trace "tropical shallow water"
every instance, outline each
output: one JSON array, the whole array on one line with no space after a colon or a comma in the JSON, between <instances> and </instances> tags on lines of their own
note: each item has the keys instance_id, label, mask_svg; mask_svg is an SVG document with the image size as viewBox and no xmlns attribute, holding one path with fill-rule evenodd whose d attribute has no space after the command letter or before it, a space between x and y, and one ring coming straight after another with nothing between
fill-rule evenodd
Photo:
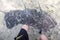
<instances>
[{"instance_id":1,"label":"tropical shallow water","mask_svg":"<svg viewBox=\"0 0 60 40\"><path fill-rule=\"evenodd\" d=\"M43 23L43 27L45 31L47 29L47 32L44 33L47 34L48 37L50 40L59 40L60 31L59 30L60 30L60 9L59 8L60 8L60 5L59 4L60 2L59 0L40 0L41 1L37 0L35 1L33 0L33 1L32 0L24 0L22 1L22 0L18 0L18 1L17 0L0 0L0 40L14 40L14 37L17 36L18 33L18 34L22 26L22 23L20 23L20 21L18 22L18 20L16 19L16 17L19 18L20 16L19 17L17 16L21 11L28 14L29 15L31 14L33 17L30 17L33 18L35 20L35 19L38 19L36 20L38 22L38 27L36 28L36 26L34 26L35 24L33 23L32 26L30 26L31 28L29 29L28 34L29 34L30 40L35 40L35 38L37 38L37 37L39 33L38 33L38 30L37 30L38 28L40 29L41 28L40 26L42 26L40 23ZM43 21L40 21L42 17ZM6 23L8 23L9 25L8 27ZM12 25L11 22L13 22L13 27ZM40 16L41 15L40 13L42 13L42 16ZM30 18L29 20L33 21ZM39 15L40 17L37 16L36 15ZM48 22L46 22L46 18ZM29 23L31 25L29 21L27 23ZM39 7L39 4L40 4L40 7ZM32 12L34 15L32 15ZM6 19L8 22L6 22ZM10 21L10 24L8 22ZM26 9L28 9L27 11ZM36 9L37 11L35 11ZM51 27L52 29L50 29ZM38 14L35 13L38 13ZM25 24L26 22L25 23L23 22ZM17 10L19 10L17 11ZM31 11L33 11L31 12ZM19 12L17 13L17 12ZM7 14L7 13L9 13ZM6 16L6 15L8 15ZM5 17L7 17L5 18ZM9 19L11 19L9 20ZM17 24L19 24L17 25ZM44 25L44 24L46 24ZM14 25L16 25L14 26ZM46 25L48 25L46 26ZM10 27L12 27L10 28ZM45 27L47 27L45 28ZM41 9L40 8L41 8ZM34 10L33 9L34 9ZM29 10L30 10L30 11ZM16 12L15 11L16 11ZM15 14L15 15L14 14ZM35 15L35 16L34 15ZM36 17L35 16L36 16ZM41 18L40 17L41 17ZM40 18L40 19L39 18ZM16 20L15 19L16 19ZM15 20L15 21L14 20ZM25 20L26 21L26 20ZM14 22L13 21L14 21ZM16 22L15 21L16 21ZM50 26L49 25L50 25ZM53 26L52 25L53 25ZM33 26L33 27L32 26ZM48 26L49 26L49 27ZM39 27L40 27L40 28ZM35 36L34 36L35 35Z\"/></svg>"}]
</instances>

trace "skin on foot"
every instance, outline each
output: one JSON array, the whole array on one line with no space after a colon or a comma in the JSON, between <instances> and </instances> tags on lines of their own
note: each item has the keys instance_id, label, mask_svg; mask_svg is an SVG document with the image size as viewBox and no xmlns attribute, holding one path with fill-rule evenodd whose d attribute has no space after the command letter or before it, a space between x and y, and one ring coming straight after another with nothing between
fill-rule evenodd
<instances>
[{"instance_id":1,"label":"skin on foot","mask_svg":"<svg viewBox=\"0 0 60 40\"><path fill-rule=\"evenodd\" d=\"M27 26L26 24L22 26L22 29L25 29L27 32L28 28L28 24Z\"/></svg>"}]
</instances>

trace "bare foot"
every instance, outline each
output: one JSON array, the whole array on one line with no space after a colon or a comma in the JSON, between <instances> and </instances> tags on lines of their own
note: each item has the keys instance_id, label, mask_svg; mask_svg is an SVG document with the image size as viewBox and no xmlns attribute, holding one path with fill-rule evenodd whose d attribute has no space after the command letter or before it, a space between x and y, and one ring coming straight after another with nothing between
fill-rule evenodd
<instances>
[{"instance_id":1,"label":"bare foot","mask_svg":"<svg viewBox=\"0 0 60 40\"><path fill-rule=\"evenodd\" d=\"M40 40L48 40L48 38L43 34L40 35Z\"/></svg>"},{"instance_id":2,"label":"bare foot","mask_svg":"<svg viewBox=\"0 0 60 40\"><path fill-rule=\"evenodd\" d=\"M26 24L22 26L22 29L25 29L27 32L28 28L28 24L27 26Z\"/></svg>"}]
</instances>

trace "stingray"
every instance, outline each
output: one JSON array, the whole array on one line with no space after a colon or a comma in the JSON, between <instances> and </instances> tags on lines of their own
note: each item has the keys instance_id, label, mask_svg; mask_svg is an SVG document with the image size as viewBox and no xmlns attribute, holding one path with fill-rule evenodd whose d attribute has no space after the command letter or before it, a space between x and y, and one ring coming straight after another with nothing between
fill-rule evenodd
<instances>
[{"instance_id":1,"label":"stingray","mask_svg":"<svg viewBox=\"0 0 60 40\"><path fill-rule=\"evenodd\" d=\"M10 29L19 24L28 24L28 25L40 30L43 29L43 31L46 31L50 29L51 28L56 27L54 26L58 24L56 22L49 14L48 16L47 12L42 11L42 12L35 9L26 9L22 10L12 10L8 12L7 11L4 18L6 23L7 28L9 28Z\"/></svg>"}]
</instances>

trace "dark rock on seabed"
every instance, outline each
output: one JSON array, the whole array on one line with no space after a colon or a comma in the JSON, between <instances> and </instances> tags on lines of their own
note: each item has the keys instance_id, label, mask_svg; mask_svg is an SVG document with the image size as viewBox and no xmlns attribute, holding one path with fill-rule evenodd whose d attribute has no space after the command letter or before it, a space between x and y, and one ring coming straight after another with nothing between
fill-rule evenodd
<instances>
[{"instance_id":1,"label":"dark rock on seabed","mask_svg":"<svg viewBox=\"0 0 60 40\"><path fill-rule=\"evenodd\" d=\"M42 29L44 31L46 31L50 29L51 28L55 27L56 23L57 24L55 20L49 15L45 12L43 11L42 13L37 11L36 9L26 9L24 10L12 10L8 12L6 12L5 17L6 24L7 28L11 29L12 28L16 25L21 24L29 24L27 25L32 26L37 29L41 30Z\"/></svg>"}]
</instances>

